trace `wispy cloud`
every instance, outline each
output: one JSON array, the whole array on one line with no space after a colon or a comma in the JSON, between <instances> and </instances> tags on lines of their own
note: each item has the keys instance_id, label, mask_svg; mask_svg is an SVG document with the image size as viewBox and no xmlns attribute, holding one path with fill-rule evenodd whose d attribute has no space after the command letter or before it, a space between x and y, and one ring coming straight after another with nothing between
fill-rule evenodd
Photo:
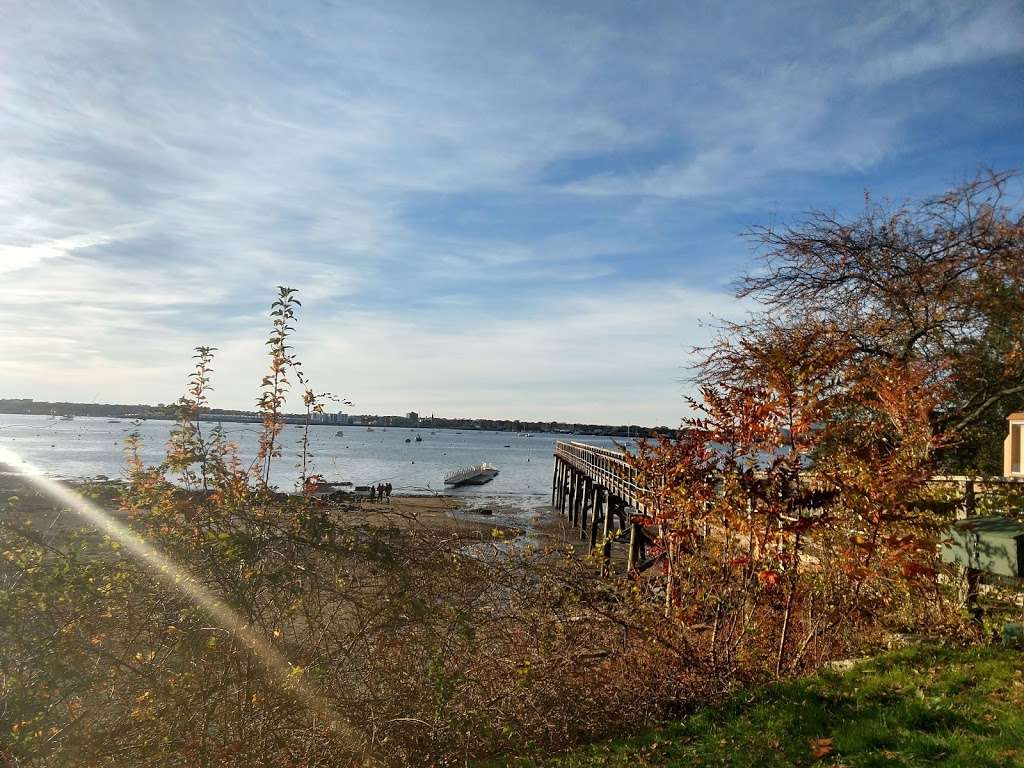
<instances>
[{"instance_id":1,"label":"wispy cloud","mask_svg":"<svg viewBox=\"0 0 1024 768\"><path fill-rule=\"evenodd\" d=\"M427 409L493 413L672 422L681 412L679 379L689 346L704 337L696 314L739 312L721 290L749 255L730 235L774 213L857 200L863 186L911 187L1020 156L1022 122L1020 77L1024 23L1018 4L860 4L855 8L796 5L598 7L592 4L294 4L287 10L227 3L129 3L99 0L56 8L13 4L0 31L0 319L7 338L0 360L9 394L165 401L176 395L192 344L221 346L219 403L249 405L262 362L262 313L277 283L301 288L310 373L356 398L359 410ZM619 370L580 351L597 342Z\"/></svg>"},{"instance_id":2,"label":"wispy cloud","mask_svg":"<svg viewBox=\"0 0 1024 768\"><path fill-rule=\"evenodd\" d=\"M112 233L91 233L39 242L24 246L12 245L0 245L0 273L39 267L44 260L65 257L78 250L106 244L118 238Z\"/></svg>"},{"instance_id":3,"label":"wispy cloud","mask_svg":"<svg viewBox=\"0 0 1024 768\"><path fill-rule=\"evenodd\" d=\"M1014 2L993 2L984 4L954 3L929 5L916 15L904 14L900 19L901 25L874 29L873 39L866 40L877 54L867 61L857 77L858 82L877 85L932 72L1019 56L1024 52L1024 7ZM893 40L894 28L901 29L900 38Z\"/></svg>"}]
</instances>

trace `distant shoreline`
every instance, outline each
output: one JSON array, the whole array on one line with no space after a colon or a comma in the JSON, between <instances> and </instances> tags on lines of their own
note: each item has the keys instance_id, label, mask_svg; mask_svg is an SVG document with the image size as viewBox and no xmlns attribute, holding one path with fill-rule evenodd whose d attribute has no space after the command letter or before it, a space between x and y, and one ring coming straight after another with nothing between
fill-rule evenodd
<instances>
[{"instance_id":1,"label":"distant shoreline","mask_svg":"<svg viewBox=\"0 0 1024 768\"><path fill-rule=\"evenodd\" d=\"M455 429L471 431L579 435L625 437L651 437L657 434L675 436L677 430L662 426L584 424L580 423L532 421L512 419L489 419L422 417L411 413L404 416L367 414L346 416L340 422L337 414L315 414L311 424L317 426L428 429ZM35 416L63 416L156 420L175 420L175 409L174 405L112 404L39 401L28 398L0 399L0 414ZM227 409L204 409L198 418L205 422L246 423L262 423L262 417L258 412ZM304 424L308 415L304 413L281 414L283 423Z\"/></svg>"}]
</instances>

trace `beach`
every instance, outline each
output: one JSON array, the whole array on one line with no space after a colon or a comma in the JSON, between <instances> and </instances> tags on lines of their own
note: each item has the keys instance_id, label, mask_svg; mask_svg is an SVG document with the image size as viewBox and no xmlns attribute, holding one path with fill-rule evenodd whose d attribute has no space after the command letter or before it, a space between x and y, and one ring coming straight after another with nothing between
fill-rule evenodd
<instances>
[{"instance_id":1,"label":"beach","mask_svg":"<svg viewBox=\"0 0 1024 768\"><path fill-rule=\"evenodd\" d=\"M448 495L393 495L390 502L379 502L354 496L317 502L323 509L346 518L364 521L373 525L428 529L437 532L445 532L476 542L505 539L522 535L531 518L523 509L504 504L482 505L478 500L472 505L465 499ZM27 477L10 466L0 463L0 497L6 501L0 506L0 522L29 522L32 528L59 540L84 527L91 527L88 522L38 490ZM116 520L125 519L118 501L124 484L118 480L68 482L64 484L83 495Z\"/></svg>"}]
</instances>

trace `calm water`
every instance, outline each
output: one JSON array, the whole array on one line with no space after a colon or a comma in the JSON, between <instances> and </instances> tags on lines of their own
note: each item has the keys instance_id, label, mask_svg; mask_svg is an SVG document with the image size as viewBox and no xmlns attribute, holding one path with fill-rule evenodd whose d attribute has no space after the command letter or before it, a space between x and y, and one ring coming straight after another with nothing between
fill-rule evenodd
<instances>
[{"instance_id":1,"label":"calm water","mask_svg":"<svg viewBox=\"0 0 1024 768\"><path fill-rule=\"evenodd\" d=\"M332 481L348 480L358 485L389 481L399 493L427 493L444 490L443 477L449 470L487 460L499 468L501 474L488 485L453 489L453 494L482 498L509 497L529 506L550 495L553 445L558 438L611 447L612 438L542 434L521 438L512 433L394 428L341 427L344 436L337 436L338 426L327 425L310 427L314 469ZM123 440L132 432L138 432L143 440L143 459L149 465L161 461L172 425L170 421L158 421L108 423L108 419L79 417L72 421L61 421L42 416L0 415L0 444L55 478L73 479L103 475L114 478L124 474ZM282 490L294 490L302 429L288 424L283 434L284 455L277 461L271 481ZM224 427L245 461L251 461L257 450L258 425L225 423ZM414 442L417 434L423 438L421 443ZM204 431L213 425L204 423Z\"/></svg>"}]
</instances>

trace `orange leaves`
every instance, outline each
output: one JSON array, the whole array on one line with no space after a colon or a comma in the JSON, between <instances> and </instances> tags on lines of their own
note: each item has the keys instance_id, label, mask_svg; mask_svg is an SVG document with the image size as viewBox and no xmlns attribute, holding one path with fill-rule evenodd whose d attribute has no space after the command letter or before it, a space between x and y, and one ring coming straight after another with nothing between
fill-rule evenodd
<instances>
[{"instance_id":1,"label":"orange leaves","mask_svg":"<svg viewBox=\"0 0 1024 768\"><path fill-rule=\"evenodd\" d=\"M774 589L780 582L782 578L782 574L778 571L773 569L766 569L758 572L757 574L757 578L762 587L769 589Z\"/></svg>"},{"instance_id":2,"label":"orange leaves","mask_svg":"<svg viewBox=\"0 0 1024 768\"><path fill-rule=\"evenodd\" d=\"M911 561L903 561L900 566L901 572L906 579L911 580L921 580L930 581L935 578L937 571L935 567Z\"/></svg>"},{"instance_id":3,"label":"orange leaves","mask_svg":"<svg viewBox=\"0 0 1024 768\"><path fill-rule=\"evenodd\" d=\"M813 739L809 741L809 746L811 754L814 759L819 760L827 756L833 752L834 748L833 739L829 737L823 738Z\"/></svg>"}]
</instances>

